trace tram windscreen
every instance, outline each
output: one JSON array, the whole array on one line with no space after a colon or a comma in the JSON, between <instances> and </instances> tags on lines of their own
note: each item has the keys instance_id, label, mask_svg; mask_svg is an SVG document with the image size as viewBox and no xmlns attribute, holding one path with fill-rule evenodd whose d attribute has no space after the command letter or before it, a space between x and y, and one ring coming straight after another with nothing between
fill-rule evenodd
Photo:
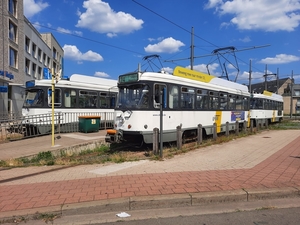
<instances>
[{"instance_id":1,"label":"tram windscreen","mask_svg":"<svg viewBox=\"0 0 300 225\"><path fill-rule=\"evenodd\" d=\"M149 108L150 100L149 95L150 97L150 89L148 85L142 84L135 84L137 85L132 85L121 87L123 86L119 86L119 92L118 103L116 108L122 109L145 109Z\"/></svg>"},{"instance_id":2,"label":"tram windscreen","mask_svg":"<svg viewBox=\"0 0 300 225\"><path fill-rule=\"evenodd\" d=\"M41 107L43 105L44 91L41 89L29 89L31 90L26 90L25 99L23 106L24 107L26 108L31 107Z\"/></svg>"}]
</instances>

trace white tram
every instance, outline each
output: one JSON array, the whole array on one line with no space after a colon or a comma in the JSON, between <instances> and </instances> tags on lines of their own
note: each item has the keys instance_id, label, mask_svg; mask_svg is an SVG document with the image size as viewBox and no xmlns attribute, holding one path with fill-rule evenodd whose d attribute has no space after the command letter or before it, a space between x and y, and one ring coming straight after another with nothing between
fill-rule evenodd
<instances>
[{"instance_id":1,"label":"white tram","mask_svg":"<svg viewBox=\"0 0 300 225\"><path fill-rule=\"evenodd\" d=\"M203 128L203 135L209 135L213 133L215 123L217 126L217 133L226 132L226 123L229 122L229 130L235 130L237 125L237 120L240 128L249 122L249 104L250 94L247 86L232 82L206 74L180 67L176 67L173 72L173 75L162 72L135 72L126 74L119 76L118 82L119 94L115 112L115 129L107 131L106 141L112 143L120 143L125 142L145 144L153 143L153 128L160 128L160 108L162 105L163 142L169 142L176 141L177 133L177 126L181 127L183 141L184 139L197 136L197 126L201 124Z\"/></svg>"},{"instance_id":2,"label":"white tram","mask_svg":"<svg viewBox=\"0 0 300 225\"><path fill-rule=\"evenodd\" d=\"M55 124L59 124L60 132L64 132L64 128L68 128L70 124L78 123L78 116L83 115L102 115L102 119L104 119L103 113L111 113L111 124L113 121L113 114L118 91L117 84L117 80L107 79L77 74L73 74L67 79L62 79L55 83L54 102ZM52 119L51 121L52 111L52 80L46 79L41 80L26 81L26 88L25 99L22 110L22 114L24 118L23 124L27 127L27 134L29 129L32 134L43 134L48 133L51 129Z\"/></svg>"},{"instance_id":3,"label":"white tram","mask_svg":"<svg viewBox=\"0 0 300 225\"><path fill-rule=\"evenodd\" d=\"M259 94L255 93L251 95L250 104L250 118L253 122L253 126L263 125L267 122L269 124L276 122L281 122L283 118L283 97L280 95L266 91L264 91L263 94Z\"/></svg>"}]
</instances>

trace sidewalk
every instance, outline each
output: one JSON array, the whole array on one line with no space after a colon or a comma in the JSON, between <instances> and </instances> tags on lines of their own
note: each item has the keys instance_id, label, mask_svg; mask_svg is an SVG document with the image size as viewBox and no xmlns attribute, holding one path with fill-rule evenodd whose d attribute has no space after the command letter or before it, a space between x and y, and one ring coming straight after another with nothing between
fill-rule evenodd
<instances>
[{"instance_id":1,"label":"sidewalk","mask_svg":"<svg viewBox=\"0 0 300 225\"><path fill-rule=\"evenodd\" d=\"M202 148L162 161L150 161L146 160L119 164L85 165L65 168L58 166L44 167L19 168L7 170L0 170L0 218L10 217L14 215L25 215L37 212L58 212L62 211L66 214L79 214L94 211L100 212L116 210L127 210L158 207L168 207L194 205L217 201L250 201L254 199L281 197L300 197L300 130L290 130L276 131L272 130L241 138L225 143ZM40 137L40 140L24 142L21 146L13 142L0 145L1 159L6 152L5 157L9 157L7 151L30 154L51 148L51 139L46 141L46 137ZM56 143L63 147L79 145L87 141L79 138L86 138L95 141L101 141L100 135L92 137L87 134L76 134L72 137L63 135ZM42 148L43 144L48 147Z\"/></svg>"},{"instance_id":2,"label":"sidewalk","mask_svg":"<svg viewBox=\"0 0 300 225\"><path fill-rule=\"evenodd\" d=\"M53 152L61 150L79 150L84 148L88 148L98 144L105 143L106 130L100 130L99 132L85 133L78 133L80 132L73 133L69 133L55 134L55 139L53 147L52 144L52 136L50 135L43 136L15 141L0 144L0 160L6 160L14 158L18 158L27 156L31 156L39 153L40 152L53 151Z\"/></svg>"}]
</instances>

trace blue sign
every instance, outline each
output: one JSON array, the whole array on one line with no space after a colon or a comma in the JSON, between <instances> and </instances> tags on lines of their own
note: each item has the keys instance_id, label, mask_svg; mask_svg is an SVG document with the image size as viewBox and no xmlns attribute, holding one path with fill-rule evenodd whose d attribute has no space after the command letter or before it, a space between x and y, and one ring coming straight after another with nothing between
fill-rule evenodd
<instances>
[{"instance_id":1,"label":"blue sign","mask_svg":"<svg viewBox=\"0 0 300 225\"><path fill-rule=\"evenodd\" d=\"M10 79L10 80L14 79L14 75L8 72L9 71L4 71L0 70L0 75L3 76L4 76Z\"/></svg>"},{"instance_id":2,"label":"blue sign","mask_svg":"<svg viewBox=\"0 0 300 225\"><path fill-rule=\"evenodd\" d=\"M245 114L244 111L231 111L231 121L240 121L245 119L244 114Z\"/></svg>"},{"instance_id":3,"label":"blue sign","mask_svg":"<svg viewBox=\"0 0 300 225\"><path fill-rule=\"evenodd\" d=\"M8 91L8 87L6 86L0 86L0 92L3 93L7 93Z\"/></svg>"}]
</instances>

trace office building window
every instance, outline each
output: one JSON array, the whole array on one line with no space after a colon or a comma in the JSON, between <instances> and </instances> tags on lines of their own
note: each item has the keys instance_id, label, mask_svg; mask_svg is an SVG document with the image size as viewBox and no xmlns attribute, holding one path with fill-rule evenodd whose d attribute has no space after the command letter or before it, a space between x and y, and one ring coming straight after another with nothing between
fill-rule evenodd
<instances>
[{"instance_id":1,"label":"office building window","mask_svg":"<svg viewBox=\"0 0 300 225\"><path fill-rule=\"evenodd\" d=\"M15 18L16 16L16 4L17 0L8 0L9 11Z\"/></svg>"},{"instance_id":2,"label":"office building window","mask_svg":"<svg viewBox=\"0 0 300 225\"><path fill-rule=\"evenodd\" d=\"M51 66L50 61L50 57L47 57L47 67L50 68Z\"/></svg>"},{"instance_id":3,"label":"office building window","mask_svg":"<svg viewBox=\"0 0 300 225\"><path fill-rule=\"evenodd\" d=\"M9 65L12 67L17 68L17 51L14 49L10 47L9 50Z\"/></svg>"},{"instance_id":4,"label":"office building window","mask_svg":"<svg viewBox=\"0 0 300 225\"><path fill-rule=\"evenodd\" d=\"M54 70L55 75L57 71L57 70L55 61L54 63L53 61L53 67L52 67Z\"/></svg>"},{"instance_id":5,"label":"office building window","mask_svg":"<svg viewBox=\"0 0 300 225\"><path fill-rule=\"evenodd\" d=\"M41 63L42 61L42 51L39 47L38 49L38 59Z\"/></svg>"},{"instance_id":6,"label":"office building window","mask_svg":"<svg viewBox=\"0 0 300 225\"><path fill-rule=\"evenodd\" d=\"M32 74L35 79L36 77L36 65L34 62L32 65Z\"/></svg>"},{"instance_id":7,"label":"office building window","mask_svg":"<svg viewBox=\"0 0 300 225\"><path fill-rule=\"evenodd\" d=\"M37 48L36 44L33 43L32 46L32 55L35 59L36 57L36 48Z\"/></svg>"},{"instance_id":8,"label":"office building window","mask_svg":"<svg viewBox=\"0 0 300 225\"><path fill-rule=\"evenodd\" d=\"M43 53L43 62L45 66L47 66L46 55L46 53Z\"/></svg>"},{"instance_id":9,"label":"office building window","mask_svg":"<svg viewBox=\"0 0 300 225\"><path fill-rule=\"evenodd\" d=\"M25 61L25 70L27 71L25 71L27 75L30 75L30 60L26 58Z\"/></svg>"},{"instance_id":10,"label":"office building window","mask_svg":"<svg viewBox=\"0 0 300 225\"><path fill-rule=\"evenodd\" d=\"M41 79L42 75L42 68L40 67L38 67L38 79Z\"/></svg>"},{"instance_id":11,"label":"office building window","mask_svg":"<svg viewBox=\"0 0 300 225\"><path fill-rule=\"evenodd\" d=\"M25 37L25 51L28 53L30 53L30 39L27 37Z\"/></svg>"},{"instance_id":12,"label":"office building window","mask_svg":"<svg viewBox=\"0 0 300 225\"><path fill-rule=\"evenodd\" d=\"M56 59L57 56L57 52L55 48L53 46L53 59Z\"/></svg>"},{"instance_id":13,"label":"office building window","mask_svg":"<svg viewBox=\"0 0 300 225\"><path fill-rule=\"evenodd\" d=\"M14 41L15 43L17 39L17 26L13 23L10 21L9 22L9 36L10 40Z\"/></svg>"}]
</instances>

